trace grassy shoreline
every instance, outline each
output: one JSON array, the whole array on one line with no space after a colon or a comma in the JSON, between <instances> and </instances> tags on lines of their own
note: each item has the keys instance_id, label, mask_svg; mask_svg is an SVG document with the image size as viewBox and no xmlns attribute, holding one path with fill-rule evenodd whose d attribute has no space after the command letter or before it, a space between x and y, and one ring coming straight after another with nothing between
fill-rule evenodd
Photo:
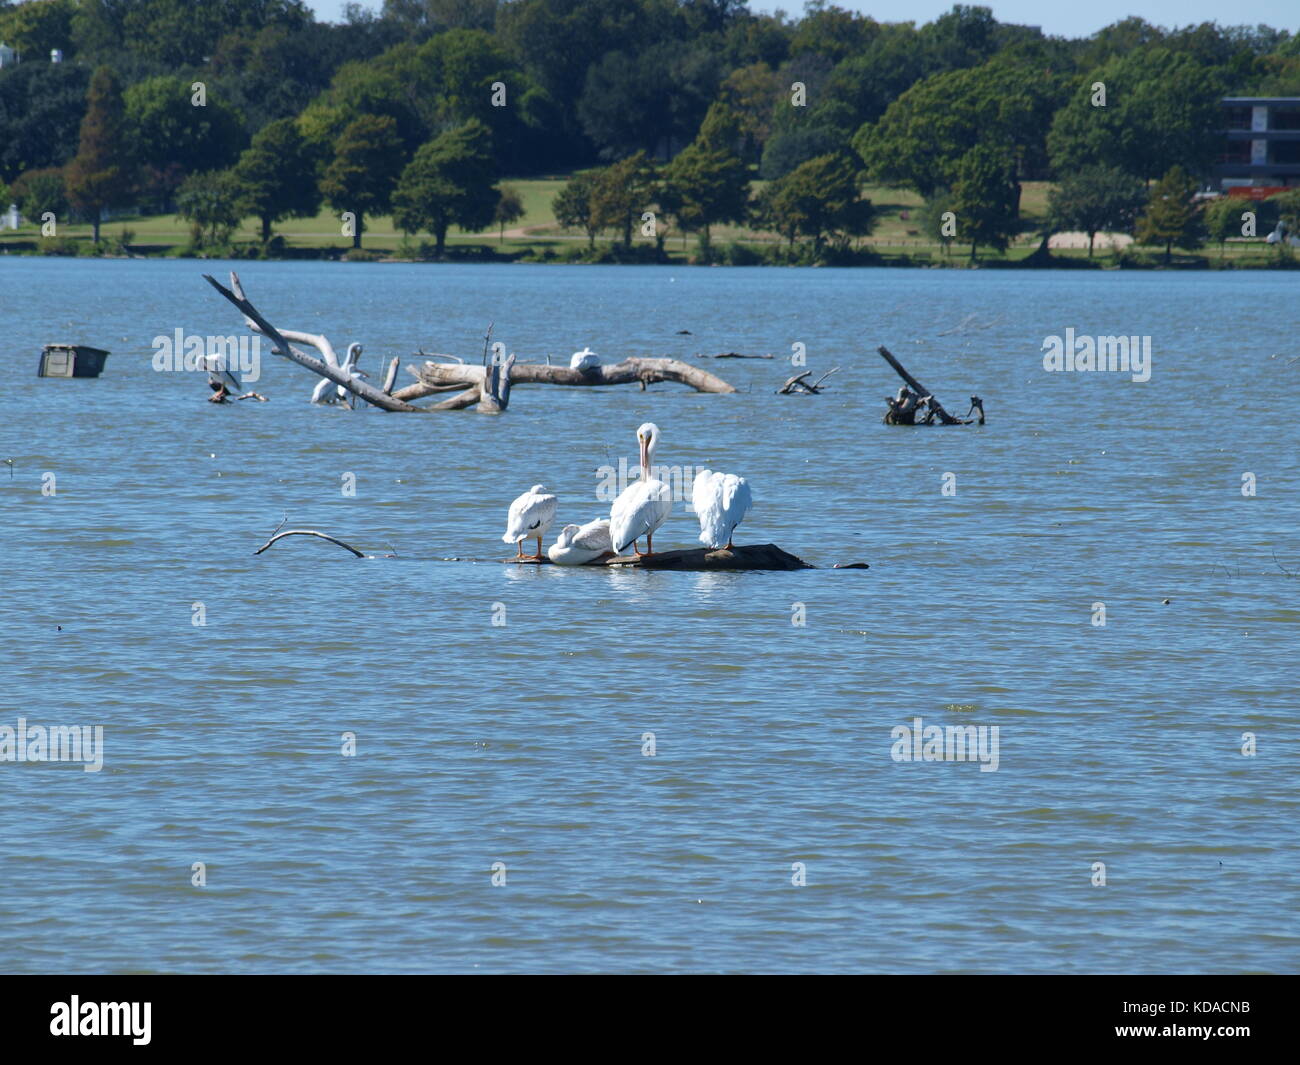
<instances>
[{"instance_id":1,"label":"grassy shoreline","mask_svg":"<svg viewBox=\"0 0 1300 1065\"><path fill-rule=\"evenodd\" d=\"M862 190L877 207L878 221L874 234L821 265L937 268L1228 269L1293 269L1300 265L1293 252L1255 240L1231 241L1226 248L1179 249L1166 265L1162 249L1131 247L1118 251L1100 247L1090 259L1085 248L1054 248L1047 257L1037 255L1047 206L1048 182L1025 184L1020 207L1026 230L1003 254L981 249L976 263L969 260L969 246L955 244L946 250L920 233L913 215L923 201L912 191L882 186ZM0 254L123 257L231 258L243 259L394 262L433 262L431 238L406 238L386 215L368 219L359 255L331 212L323 211L312 219L290 219L276 226L272 244L263 247L256 218L245 219L224 246L207 249L191 249L188 225L172 215L115 218L102 224L100 250L93 249L89 224L60 225L57 237L42 240L38 225L0 232ZM550 205L564 177L506 181L520 193L526 213L503 237L499 232L448 235L445 262L626 263L672 265L799 265L800 248L806 258L810 244L789 249L776 235L734 226L718 226L713 233L714 262L700 264L696 239L669 228L660 253L653 239L637 236L628 250L601 236L591 246L586 235L564 230L555 220Z\"/></svg>"}]
</instances>

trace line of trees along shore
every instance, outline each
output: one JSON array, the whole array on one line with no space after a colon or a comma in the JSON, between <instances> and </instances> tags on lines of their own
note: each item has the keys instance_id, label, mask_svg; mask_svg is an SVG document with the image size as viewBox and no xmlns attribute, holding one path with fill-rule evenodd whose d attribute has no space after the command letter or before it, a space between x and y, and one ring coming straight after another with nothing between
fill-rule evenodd
<instances>
[{"instance_id":1,"label":"line of trees along shore","mask_svg":"<svg viewBox=\"0 0 1300 1065\"><path fill-rule=\"evenodd\" d=\"M1189 246L1212 235L1212 219L1192 207L1192 195L1223 149L1224 94L1300 94L1300 39L1284 30L1205 24L1167 31L1131 17L1082 40L1045 37L1036 28L998 23L987 7L959 5L929 24L885 23L817 1L796 18L752 12L738 0L387 0L378 14L353 5L342 24L319 24L300 0L33 0L0 2L0 38L24 59L0 71L0 184L28 218L73 213L95 225L109 208L181 214L199 245L220 246L244 217L258 218L264 243L281 221L330 209L345 218L359 248L368 218L389 214L402 232L430 234L441 256L449 230L504 229L522 210L501 176L572 174L553 207L561 224L625 247L673 232L695 235L708 259L716 226L744 224L779 235L791 251L815 258L844 249L874 229L876 210L858 191L865 182L911 188L925 199L924 226L942 240L999 250L1020 231L1019 200L1024 181L1055 180L1051 225L1089 232L1131 228L1148 244Z\"/></svg>"}]
</instances>

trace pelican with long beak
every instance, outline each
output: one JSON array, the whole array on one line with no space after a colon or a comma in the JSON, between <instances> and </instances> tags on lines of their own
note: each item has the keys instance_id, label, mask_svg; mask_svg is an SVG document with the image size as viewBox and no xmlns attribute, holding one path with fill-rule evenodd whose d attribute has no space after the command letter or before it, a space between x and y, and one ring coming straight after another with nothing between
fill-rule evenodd
<instances>
[{"instance_id":1,"label":"pelican with long beak","mask_svg":"<svg viewBox=\"0 0 1300 1065\"><path fill-rule=\"evenodd\" d=\"M659 429L654 423L644 423L637 430L640 455L640 478L625 488L612 504L610 516L610 534L612 549L620 554L630 545L639 558L653 554L652 535L670 515L672 508L672 496L670 487L662 481L651 476L653 455L661 434ZM636 543L643 535L647 541L647 551L642 553Z\"/></svg>"}]
</instances>

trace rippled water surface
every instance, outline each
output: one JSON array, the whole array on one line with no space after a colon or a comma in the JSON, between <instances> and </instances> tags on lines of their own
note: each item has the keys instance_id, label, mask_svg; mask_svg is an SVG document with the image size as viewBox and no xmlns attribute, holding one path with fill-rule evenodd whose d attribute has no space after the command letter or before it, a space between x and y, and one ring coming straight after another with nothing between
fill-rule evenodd
<instances>
[{"instance_id":1,"label":"rippled water surface","mask_svg":"<svg viewBox=\"0 0 1300 1065\"><path fill-rule=\"evenodd\" d=\"M478 359L485 325L520 358L563 357L588 344L601 355L774 352L775 360L699 360L741 391L707 396L678 387L516 390L507 415L352 413L308 405L313 376L268 354L257 388L272 401L213 407L200 378L150 369L156 334L235 332L239 317L199 277L229 264L0 259L0 487L1 724L103 725L105 766L0 762L0 969L7 971L1294 971L1300 966L1297 689L1300 279L1297 275L267 264L239 266L250 296L278 325L364 342L370 372L419 348ZM669 573L504 566L501 533L509 500L538 481L559 494L561 523L598 517L598 467L636 461L634 429L649 419L664 432L657 462L747 474L758 501L737 542L774 542L823 568L791 573ZM882 397L899 383L873 350L883 342L954 410L978 391L991 418L984 428L900 430L881 425ZM1065 331L1152 336L1153 378L1043 372L1041 343ZM893 761L891 729L914 720L999 728L999 764ZM62 339L113 350L99 381L38 380L39 346ZM839 365L822 397L777 396L796 342L817 374ZM284 517L388 557L361 561L322 541L296 537L252 554ZM679 505L655 546L691 546L694 519ZM207 887L191 886L193 863L206 863Z\"/></svg>"}]
</instances>

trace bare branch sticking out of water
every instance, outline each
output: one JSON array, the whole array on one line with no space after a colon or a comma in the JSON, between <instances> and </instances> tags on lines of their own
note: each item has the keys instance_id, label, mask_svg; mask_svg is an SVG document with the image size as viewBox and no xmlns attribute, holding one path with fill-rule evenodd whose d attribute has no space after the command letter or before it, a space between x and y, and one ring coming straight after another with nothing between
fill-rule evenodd
<instances>
[{"instance_id":1,"label":"bare branch sticking out of water","mask_svg":"<svg viewBox=\"0 0 1300 1065\"><path fill-rule=\"evenodd\" d=\"M1271 552L1273 560L1280 570L1288 578L1293 579L1297 577L1297 573L1291 571L1284 567L1277 558L1275 548L1271 548Z\"/></svg>"},{"instance_id":2,"label":"bare branch sticking out of water","mask_svg":"<svg viewBox=\"0 0 1300 1065\"><path fill-rule=\"evenodd\" d=\"M298 529L292 529L276 533L261 547L254 554L259 555L265 551L278 540L294 535L308 535L318 537L344 548L352 553L355 557L362 558L368 557L364 553L340 540L316 530Z\"/></svg>"}]
</instances>

